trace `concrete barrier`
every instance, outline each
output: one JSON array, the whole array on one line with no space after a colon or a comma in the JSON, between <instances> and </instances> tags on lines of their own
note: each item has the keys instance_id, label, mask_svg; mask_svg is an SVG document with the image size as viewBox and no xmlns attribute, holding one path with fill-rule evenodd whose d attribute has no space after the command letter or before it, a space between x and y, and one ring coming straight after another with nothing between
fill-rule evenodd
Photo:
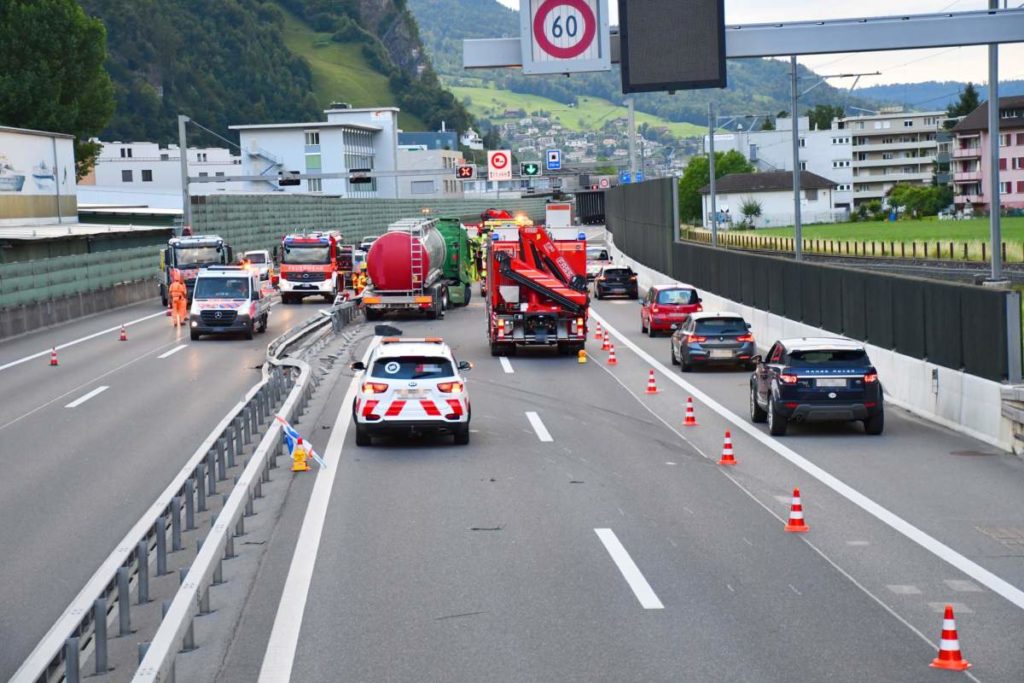
<instances>
[{"instance_id":1,"label":"concrete barrier","mask_svg":"<svg viewBox=\"0 0 1024 683\"><path fill-rule=\"evenodd\" d=\"M102 289L0 309L0 339L6 339L105 311L156 298L157 288L155 279L141 279L116 284Z\"/></svg>"},{"instance_id":2,"label":"concrete barrier","mask_svg":"<svg viewBox=\"0 0 1024 683\"><path fill-rule=\"evenodd\" d=\"M1002 392L1004 385L869 344L864 345L882 379L886 401L916 415L1004 450L1013 451L1016 444L1011 420L1004 415ZM756 338L763 341L772 341L786 337L838 336L831 332L739 303L702 289L701 294L705 310L728 310L741 314L751 325ZM678 280L636 262L614 245L613 235L609 231L606 238L615 263L629 265L638 275L638 282L643 289L656 284L672 284Z\"/></svg>"}]
</instances>

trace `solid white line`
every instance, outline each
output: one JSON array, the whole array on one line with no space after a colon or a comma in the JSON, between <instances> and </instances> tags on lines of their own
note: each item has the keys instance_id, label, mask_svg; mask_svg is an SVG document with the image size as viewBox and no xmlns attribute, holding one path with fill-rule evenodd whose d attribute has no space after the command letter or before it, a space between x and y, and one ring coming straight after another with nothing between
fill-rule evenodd
<instances>
[{"instance_id":1,"label":"solid white line","mask_svg":"<svg viewBox=\"0 0 1024 683\"><path fill-rule=\"evenodd\" d=\"M186 348L187 348L187 344L183 344L173 348L157 357L159 359L164 359Z\"/></svg>"},{"instance_id":2,"label":"solid white line","mask_svg":"<svg viewBox=\"0 0 1024 683\"><path fill-rule=\"evenodd\" d=\"M506 374L513 374L514 370L510 362L507 357L502 356L498 358L503 369Z\"/></svg>"},{"instance_id":3,"label":"solid white line","mask_svg":"<svg viewBox=\"0 0 1024 683\"><path fill-rule=\"evenodd\" d=\"M66 405L65 408L74 408L84 403L90 399L107 390L110 386L100 386Z\"/></svg>"},{"instance_id":4,"label":"solid white line","mask_svg":"<svg viewBox=\"0 0 1024 683\"><path fill-rule=\"evenodd\" d=\"M107 334L119 331L121 326L118 325L54 347L58 350L64 349L95 338ZM50 347L35 354L27 356L17 360L9 362L0 366L0 371L13 367L37 358L45 356L51 352ZM124 324L126 328L134 325L159 316L164 316L166 312L162 311L160 313L156 313L142 317Z\"/></svg>"},{"instance_id":5,"label":"solid white line","mask_svg":"<svg viewBox=\"0 0 1024 683\"><path fill-rule=\"evenodd\" d=\"M920 546L1003 597L1019 608L1024 609L1024 591L1016 587L908 522L768 435L719 403L707 394L669 369L626 337L593 309L590 314L623 344L660 373L734 426L863 510Z\"/></svg>"},{"instance_id":6,"label":"solid white line","mask_svg":"<svg viewBox=\"0 0 1024 683\"><path fill-rule=\"evenodd\" d=\"M552 442L553 438L548 431L536 412L528 411L527 410L526 415L530 423L534 429L540 441L545 442Z\"/></svg>"},{"instance_id":7,"label":"solid white line","mask_svg":"<svg viewBox=\"0 0 1024 683\"><path fill-rule=\"evenodd\" d=\"M635 563L612 530L605 528L598 528L594 530L644 609L664 609L663 605Z\"/></svg>"},{"instance_id":8,"label":"solid white line","mask_svg":"<svg viewBox=\"0 0 1024 683\"><path fill-rule=\"evenodd\" d=\"M304 613L334 482L342 449L350 423L349 407L354 398L362 376L357 374L352 380L344 398L323 456L328 467L319 470L306 511L277 611L258 679L259 683L289 683L291 676ZM369 348L363 361L369 357Z\"/></svg>"}]
</instances>

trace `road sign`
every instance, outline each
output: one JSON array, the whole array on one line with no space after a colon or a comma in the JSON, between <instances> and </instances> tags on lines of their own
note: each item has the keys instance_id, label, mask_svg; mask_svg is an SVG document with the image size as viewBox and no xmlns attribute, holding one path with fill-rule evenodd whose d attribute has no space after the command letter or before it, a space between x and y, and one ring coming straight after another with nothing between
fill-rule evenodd
<instances>
[{"instance_id":1,"label":"road sign","mask_svg":"<svg viewBox=\"0 0 1024 683\"><path fill-rule=\"evenodd\" d=\"M520 173L521 177L537 177L541 175L541 167L539 163L528 162L530 163L520 163Z\"/></svg>"},{"instance_id":2,"label":"road sign","mask_svg":"<svg viewBox=\"0 0 1024 683\"><path fill-rule=\"evenodd\" d=\"M629 171L622 171L619 175L619 180L620 184L627 184L631 182L631 175Z\"/></svg>"},{"instance_id":3,"label":"road sign","mask_svg":"<svg viewBox=\"0 0 1024 683\"><path fill-rule=\"evenodd\" d=\"M488 153L488 180L512 180L511 155L510 150L490 150Z\"/></svg>"},{"instance_id":4,"label":"road sign","mask_svg":"<svg viewBox=\"0 0 1024 683\"><path fill-rule=\"evenodd\" d=\"M608 178L604 177L599 180L599 187L602 189L606 189L608 188L610 184Z\"/></svg>"},{"instance_id":5,"label":"road sign","mask_svg":"<svg viewBox=\"0 0 1024 683\"><path fill-rule=\"evenodd\" d=\"M471 180L475 179L476 173L476 169L475 165L468 164L464 165L460 165L456 167L456 178L462 180Z\"/></svg>"},{"instance_id":6,"label":"road sign","mask_svg":"<svg viewBox=\"0 0 1024 683\"><path fill-rule=\"evenodd\" d=\"M636 182L639 183L644 181L645 177L643 172L641 171L637 171L636 176Z\"/></svg>"},{"instance_id":7,"label":"road sign","mask_svg":"<svg viewBox=\"0 0 1024 683\"><path fill-rule=\"evenodd\" d=\"M521 41L523 72L527 74L567 73L610 70L611 59L608 14L608 0L520 0Z\"/></svg>"},{"instance_id":8,"label":"road sign","mask_svg":"<svg viewBox=\"0 0 1024 683\"><path fill-rule=\"evenodd\" d=\"M561 151L557 149L546 150L546 164L547 170L551 171L560 170L561 168Z\"/></svg>"}]
</instances>

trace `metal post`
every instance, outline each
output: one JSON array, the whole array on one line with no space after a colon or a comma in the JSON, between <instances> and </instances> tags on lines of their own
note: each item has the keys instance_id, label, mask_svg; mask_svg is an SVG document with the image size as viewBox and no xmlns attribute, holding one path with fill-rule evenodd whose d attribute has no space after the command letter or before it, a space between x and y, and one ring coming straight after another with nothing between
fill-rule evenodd
<instances>
[{"instance_id":1,"label":"metal post","mask_svg":"<svg viewBox=\"0 0 1024 683\"><path fill-rule=\"evenodd\" d=\"M212 585L219 585L224 583L223 574L223 560L218 560L217 564L214 571Z\"/></svg>"},{"instance_id":2,"label":"metal post","mask_svg":"<svg viewBox=\"0 0 1024 683\"><path fill-rule=\"evenodd\" d=\"M198 484L197 489L197 512L205 512L207 509L206 502L207 470L205 462L200 462L197 468L196 480ZM209 453L206 455L209 457Z\"/></svg>"},{"instance_id":3,"label":"metal post","mask_svg":"<svg viewBox=\"0 0 1024 683\"><path fill-rule=\"evenodd\" d=\"M215 479L222 481L226 479L226 466L225 461L226 441L226 437L218 437L216 444L217 475ZM217 492L215 483L208 488L210 488L210 494L213 495ZM211 468L210 477L213 482L213 473Z\"/></svg>"},{"instance_id":4,"label":"metal post","mask_svg":"<svg viewBox=\"0 0 1024 683\"><path fill-rule=\"evenodd\" d=\"M187 652L196 650L194 634L194 619L190 618L188 627L182 639L182 652Z\"/></svg>"},{"instance_id":5,"label":"metal post","mask_svg":"<svg viewBox=\"0 0 1024 683\"><path fill-rule=\"evenodd\" d=\"M195 529L195 503L194 496L195 482L191 478L185 481L185 530L190 531Z\"/></svg>"},{"instance_id":6,"label":"metal post","mask_svg":"<svg viewBox=\"0 0 1024 683\"><path fill-rule=\"evenodd\" d=\"M998 82L998 44L993 43L988 46L989 97L988 102L988 130L990 146L990 219L991 265L990 279L995 282L1003 280L1001 244L1001 226L1000 171L999 166L1000 144L999 93ZM998 9L998 0L989 0L989 9Z\"/></svg>"},{"instance_id":7,"label":"metal post","mask_svg":"<svg viewBox=\"0 0 1024 683\"><path fill-rule=\"evenodd\" d=\"M144 540L137 543L138 581L138 604L144 604L150 602L149 589L149 552L148 541Z\"/></svg>"},{"instance_id":8,"label":"metal post","mask_svg":"<svg viewBox=\"0 0 1024 683\"><path fill-rule=\"evenodd\" d=\"M250 404L249 410L250 424L250 433L254 438L259 429L258 420L258 401L255 401Z\"/></svg>"},{"instance_id":9,"label":"metal post","mask_svg":"<svg viewBox=\"0 0 1024 683\"><path fill-rule=\"evenodd\" d=\"M150 643L148 642L138 643L138 663L141 664L144 659L146 654L148 651Z\"/></svg>"},{"instance_id":10,"label":"metal post","mask_svg":"<svg viewBox=\"0 0 1024 683\"><path fill-rule=\"evenodd\" d=\"M711 220L712 246L717 248L718 244L718 227L716 197L716 158L715 153L714 140L717 118L715 113L714 104L709 102L708 107L708 130L709 142L708 147L709 169L709 191Z\"/></svg>"},{"instance_id":11,"label":"metal post","mask_svg":"<svg viewBox=\"0 0 1024 683\"><path fill-rule=\"evenodd\" d=\"M80 683L79 660L79 637L71 637L66 639L64 649L65 671L65 683Z\"/></svg>"},{"instance_id":12,"label":"metal post","mask_svg":"<svg viewBox=\"0 0 1024 683\"><path fill-rule=\"evenodd\" d=\"M229 431L228 440L227 463L228 468L235 468L235 458L240 454L241 448L241 427L242 421L240 416L236 416L233 421Z\"/></svg>"},{"instance_id":13,"label":"metal post","mask_svg":"<svg viewBox=\"0 0 1024 683\"><path fill-rule=\"evenodd\" d=\"M164 576L167 572L166 526L167 521L166 517L162 516L157 519L156 528L157 576Z\"/></svg>"},{"instance_id":14,"label":"metal post","mask_svg":"<svg viewBox=\"0 0 1024 683\"><path fill-rule=\"evenodd\" d=\"M242 441L243 445L248 445L252 442L252 437L250 425L250 406L247 404L243 411L242 418Z\"/></svg>"},{"instance_id":15,"label":"metal post","mask_svg":"<svg viewBox=\"0 0 1024 683\"><path fill-rule=\"evenodd\" d=\"M128 568L120 567L117 571L116 579L118 598L119 626L119 636L123 637L131 634L130 604L129 581Z\"/></svg>"},{"instance_id":16,"label":"metal post","mask_svg":"<svg viewBox=\"0 0 1024 683\"><path fill-rule=\"evenodd\" d=\"M178 571L179 581L179 587L184 584L189 570L188 567L180 567Z\"/></svg>"},{"instance_id":17,"label":"metal post","mask_svg":"<svg viewBox=\"0 0 1024 683\"><path fill-rule=\"evenodd\" d=\"M211 612L210 605L210 592L209 587L205 587L200 593L199 606L199 613L203 615L209 614Z\"/></svg>"},{"instance_id":18,"label":"metal post","mask_svg":"<svg viewBox=\"0 0 1024 683\"><path fill-rule=\"evenodd\" d=\"M171 551L174 552L182 550L181 511L181 504L182 502L180 497L173 497L171 503Z\"/></svg>"},{"instance_id":19,"label":"metal post","mask_svg":"<svg viewBox=\"0 0 1024 683\"><path fill-rule=\"evenodd\" d=\"M630 178L631 182L635 182L637 169L636 156L636 136L635 121L634 100L632 97L627 100L628 106L628 144L629 160Z\"/></svg>"},{"instance_id":20,"label":"metal post","mask_svg":"<svg viewBox=\"0 0 1024 683\"><path fill-rule=\"evenodd\" d=\"M790 58L791 64L791 102L793 181L795 256L796 261L802 260L802 243L800 166L799 157L799 126L798 101L797 57L793 54Z\"/></svg>"},{"instance_id":21,"label":"metal post","mask_svg":"<svg viewBox=\"0 0 1024 683\"><path fill-rule=\"evenodd\" d=\"M182 115L178 115L178 128L182 193L183 206L182 221L183 226L191 226L192 219L191 214L188 173L188 165L186 135L186 123L190 121L189 117Z\"/></svg>"},{"instance_id":22,"label":"metal post","mask_svg":"<svg viewBox=\"0 0 1024 683\"><path fill-rule=\"evenodd\" d=\"M95 675L107 674L108 668L107 618L107 599L103 597L94 601L93 617L94 621L94 645Z\"/></svg>"}]
</instances>

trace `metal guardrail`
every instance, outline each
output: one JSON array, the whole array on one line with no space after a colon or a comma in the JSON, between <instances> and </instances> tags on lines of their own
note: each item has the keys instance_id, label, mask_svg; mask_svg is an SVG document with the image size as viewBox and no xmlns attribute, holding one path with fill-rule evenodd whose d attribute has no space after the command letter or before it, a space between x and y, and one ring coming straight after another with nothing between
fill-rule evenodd
<instances>
[{"instance_id":1,"label":"metal guardrail","mask_svg":"<svg viewBox=\"0 0 1024 683\"><path fill-rule=\"evenodd\" d=\"M174 657L184 637L190 637L193 612L208 604L209 586L220 577L222 558L233 556L233 531L243 531L243 513L251 509L252 498L260 495L262 482L269 479L270 454L283 447L282 426L272 416L278 413L290 421L302 413L311 394L309 365L298 359L280 359L288 348L330 323L335 330L351 321L358 310L353 302L345 302L293 328L269 345L262 378L213 430L162 493L105 560L13 676L10 683L48 683L55 680L76 683L80 680L79 661L93 655L98 673L107 670L107 624L116 611L121 634L130 632L130 606L149 602L149 580L151 553L155 553L156 576L167 574L168 534L170 530L172 551L179 549L182 529L193 530L194 513L207 510L206 499L212 496L260 427L269 419L270 425L231 492L170 607L135 677L139 681L173 680ZM130 599L133 582L138 591L135 603Z\"/></svg>"}]
</instances>

